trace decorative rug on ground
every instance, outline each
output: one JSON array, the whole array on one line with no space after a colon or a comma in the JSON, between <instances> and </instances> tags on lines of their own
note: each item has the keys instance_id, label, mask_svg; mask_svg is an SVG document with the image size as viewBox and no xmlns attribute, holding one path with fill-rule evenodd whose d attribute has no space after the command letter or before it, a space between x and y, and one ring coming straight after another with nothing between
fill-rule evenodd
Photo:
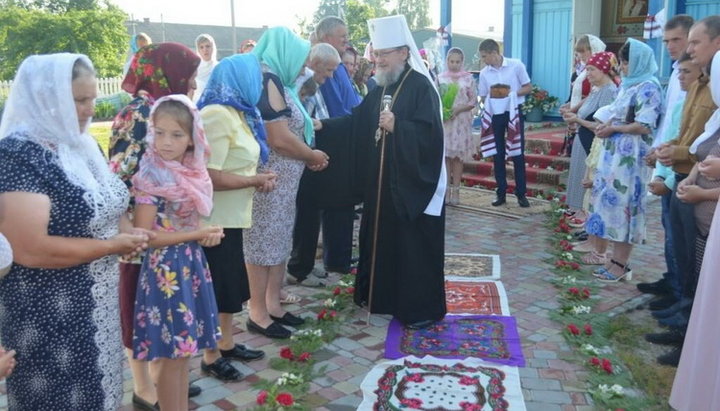
<instances>
[{"instance_id":1,"label":"decorative rug on ground","mask_svg":"<svg viewBox=\"0 0 720 411\"><path fill-rule=\"evenodd\" d=\"M445 281L446 299L447 311L451 314L501 315L510 315L507 299L507 296L502 283L494 281Z\"/></svg>"},{"instance_id":2,"label":"decorative rug on ground","mask_svg":"<svg viewBox=\"0 0 720 411\"><path fill-rule=\"evenodd\" d=\"M545 200L532 197L528 197L530 204L530 208L523 208L519 206L513 195L507 195L507 202L503 205L495 207L491 203L496 200L496 195L495 191L469 187L461 187L460 192L460 202L456 207L463 210L517 219L536 214L543 213L551 209L549 202Z\"/></svg>"},{"instance_id":3,"label":"decorative rug on ground","mask_svg":"<svg viewBox=\"0 0 720 411\"><path fill-rule=\"evenodd\" d=\"M398 320L394 319L390 323L385 344L385 358L394 359L411 355L419 356L430 355L440 358L463 359L467 357L473 357L502 364L516 366L525 366L516 322L513 317L497 316L447 316L441 321L425 329L413 330L405 328Z\"/></svg>"},{"instance_id":4,"label":"decorative rug on ground","mask_svg":"<svg viewBox=\"0 0 720 411\"><path fill-rule=\"evenodd\" d=\"M471 253L445 253L444 269L446 280L478 281L487 280L495 280L500 279L500 260L498 255L481 254Z\"/></svg>"},{"instance_id":5,"label":"decorative rug on ground","mask_svg":"<svg viewBox=\"0 0 720 411\"><path fill-rule=\"evenodd\" d=\"M421 358L410 357L382 363L373 368L367 375L361 384L364 400L357 409L382 411L403 409L477 411L494 410L525 410L518 369L514 367L500 366L474 359L459 360L446 360L430 357Z\"/></svg>"}]
</instances>

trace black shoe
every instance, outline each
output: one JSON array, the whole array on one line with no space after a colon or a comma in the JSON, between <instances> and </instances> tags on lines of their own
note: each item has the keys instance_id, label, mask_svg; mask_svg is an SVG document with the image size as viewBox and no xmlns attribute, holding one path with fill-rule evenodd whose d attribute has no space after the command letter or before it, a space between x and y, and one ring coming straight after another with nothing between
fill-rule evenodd
<instances>
[{"instance_id":1,"label":"black shoe","mask_svg":"<svg viewBox=\"0 0 720 411\"><path fill-rule=\"evenodd\" d=\"M159 411L159 403L152 404L137 395L133 391L132 402L133 407L137 410L148 411Z\"/></svg>"},{"instance_id":2,"label":"black shoe","mask_svg":"<svg viewBox=\"0 0 720 411\"><path fill-rule=\"evenodd\" d=\"M227 382L238 381L244 377L243 374L232 365L229 359L221 357L211 364L207 364L203 361L201 361L201 371L219 380Z\"/></svg>"},{"instance_id":3,"label":"black shoe","mask_svg":"<svg viewBox=\"0 0 720 411\"><path fill-rule=\"evenodd\" d=\"M583 241L587 240L588 234L585 230L581 230L573 233L574 241Z\"/></svg>"},{"instance_id":4,"label":"black shoe","mask_svg":"<svg viewBox=\"0 0 720 411\"><path fill-rule=\"evenodd\" d=\"M225 358L233 359L246 362L261 359L265 357L265 353L260 350L255 350L249 349L245 346L240 344L236 344L231 350L220 350L221 356Z\"/></svg>"},{"instance_id":5,"label":"black shoe","mask_svg":"<svg viewBox=\"0 0 720 411\"><path fill-rule=\"evenodd\" d=\"M670 294L672 290L670 288L665 277L655 282L649 283L638 283L636 286L639 291L643 293L648 294L663 295Z\"/></svg>"},{"instance_id":6,"label":"black shoe","mask_svg":"<svg viewBox=\"0 0 720 411\"><path fill-rule=\"evenodd\" d=\"M249 332L258 333L263 335L269 338L278 339L282 339L289 338L292 334L290 330L286 329L276 322L274 322L266 328L261 327L250 319L248 317L247 324L247 328Z\"/></svg>"},{"instance_id":7,"label":"black shoe","mask_svg":"<svg viewBox=\"0 0 720 411\"><path fill-rule=\"evenodd\" d=\"M416 330L424 329L429 327L436 323L436 321L432 320L422 320L413 323L407 324L404 326L409 329Z\"/></svg>"},{"instance_id":8,"label":"black shoe","mask_svg":"<svg viewBox=\"0 0 720 411\"><path fill-rule=\"evenodd\" d=\"M526 196L524 195L517 195L517 197L518 205L523 208L529 208L530 206L530 204Z\"/></svg>"},{"instance_id":9,"label":"black shoe","mask_svg":"<svg viewBox=\"0 0 720 411\"><path fill-rule=\"evenodd\" d=\"M665 354L658 356L657 359L658 364L676 367L678 366L682 351L682 345L674 348L669 352Z\"/></svg>"},{"instance_id":10,"label":"black shoe","mask_svg":"<svg viewBox=\"0 0 720 411\"><path fill-rule=\"evenodd\" d=\"M652 311L651 314L654 318L659 319L666 318L670 317L679 312L690 305L691 301L688 299L682 299L669 307L665 309L661 310Z\"/></svg>"},{"instance_id":11,"label":"black shoe","mask_svg":"<svg viewBox=\"0 0 720 411\"><path fill-rule=\"evenodd\" d=\"M645 340L652 343L656 344L667 345L675 345L682 344L684 340L684 334L678 330L671 330L666 332L660 333L651 333L645 335Z\"/></svg>"},{"instance_id":12,"label":"black shoe","mask_svg":"<svg viewBox=\"0 0 720 411\"><path fill-rule=\"evenodd\" d=\"M662 310L668 308L674 304L679 300L672 295L666 295L666 296L652 300L648 305L648 308L653 311Z\"/></svg>"},{"instance_id":13,"label":"black shoe","mask_svg":"<svg viewBox=\"0 0 720 411\"><path fill-rule=\"evenodd\" d=\"M270 315L270 318L274 321L283 325L295 327L299 326L305 323L305 320L290 313L291 312L287 312L281 317L277 317Z\"/></svg>"},{"instance_id":14,"label":"black shoe","mask_svg":"<svg viewBox=\"0 0 720 411\"><path fill-rule=\"evenodd\" d=\"M497 199L490 204L493 204L491 205L496 207L502 205L506 203L506 199L505 195L497 195L496 198Z\"/></svg>"},{"instance_id":15,"label":"black shoe","mask_svg":"<svg viewBox=\"0 0 720 411\"><path fill-rule=\"evenodd\" d=\"M682 311L680 311L669 317L658 320L661 325L673 328L682 329L686 328L688 324L689 320L688 316Z\"/></svg>"},{"instance_id":16,"label":"black shoe","mask_svg":"<svg viewBox=\"0 0 720 411\"><path fill-rule=\"evenodd\" d=\"M198 386L191 383L189 385L188 394L188 398L196 397L202 393L202 388Z\"/></svg>"}]
</instances>

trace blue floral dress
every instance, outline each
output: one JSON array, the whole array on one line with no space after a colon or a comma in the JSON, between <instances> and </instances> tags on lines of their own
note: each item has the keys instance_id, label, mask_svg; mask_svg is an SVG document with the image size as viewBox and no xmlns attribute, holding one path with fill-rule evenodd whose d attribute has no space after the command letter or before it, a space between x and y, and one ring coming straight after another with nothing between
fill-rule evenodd
<instances>
[{"instance_id":1,"label":"blue floral dress","mask_svg":"<svg viewBox=\"0 0 720 411\"><path fill-rule=\"evenodd\" d=\"M650 149L653 139L651 134L638 135L634 134L616 133L602 141L602 148L599 154L597 170L594 178L586 230L590 234L613 241L638 244L644 242L646 235L646 187L651 175L651 170L645 163L644 158ZM655 82L646 81L620 90L616 100L610 106L612 125L621 125L637 122L646 126L651 130L655 130L662 107L662 91Z\"/></svg>"},{"instance_id":2,"label":"blue floral dress","mask_svg":"<svg viewBox=\"0 0 720 411\"><path fill-rule=\"evenodd\" d=\"M142 360L152 360L158 358L178 358L194 356L199 350L207 348L214 349L221 335L218 319L217 307L209 268L202 247L195 241L159 248L149 248L143 262L138 283L135 306L133 345L134 358ZM149 204L157 206L157 215L153 230L171 232L196 229L189 221L175 214L171 203L167 203L164 198L138 193L135 198L137 204Z\"/></svg>"}]
</instances>

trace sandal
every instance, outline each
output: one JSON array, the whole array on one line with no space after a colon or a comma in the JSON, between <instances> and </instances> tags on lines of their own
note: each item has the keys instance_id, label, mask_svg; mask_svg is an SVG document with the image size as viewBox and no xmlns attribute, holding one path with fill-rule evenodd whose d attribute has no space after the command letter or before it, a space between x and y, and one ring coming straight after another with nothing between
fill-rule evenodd
<instances>
[{"instance_id":1,"label":"sandal","mask_svg":"<svg viewBox=\"0 0 720 411\"><path fill-rule=\"evenodd\" d=\"M603 269L595 275L597 280L603 282L618 282L622 280L631 281L633 273L628 264L623 264L611 258L611 263L622 268L624 270L623 275L617 276L610 272L607 268L603 267Z\"/></svg>"},{"instance_id":2,"label":"sandal","mask_svg":"<svg viewBox=\"0 0 720 411\"><path fill-rule=\"evenodd\" d=\"M287 292L285 297L280 299L280 303L283 304L296 304L300 302L301 301L301 297L292 293L288 292Z\"/></svg>"},{"instance_id":3,"label":"sandal","mask_svg":"<svg viewBox=\"0 0 720 411\"><path fill-rule=\"evenodd\" d=\"M593 249L591 252L581 257L582 264L591 265L603 265L606 263L607 259L606 255L597 252ZM594 271L594 275L600 271L599 269Z\"/></svg>"}]
</instances>

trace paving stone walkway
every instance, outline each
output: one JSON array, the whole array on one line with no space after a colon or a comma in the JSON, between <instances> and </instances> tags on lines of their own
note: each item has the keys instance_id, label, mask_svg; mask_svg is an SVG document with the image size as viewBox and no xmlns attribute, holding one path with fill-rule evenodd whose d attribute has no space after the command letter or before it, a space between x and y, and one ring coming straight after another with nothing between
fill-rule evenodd
<instances>
[{"instance_id":1,"label":"paving stone walkway","mask_svg":"<svg viewBox=\"0 0 720 411\"><path fill-rule=\"evenodd\" d=\"M502 268L502 281L507 292L511 312L517 319L527 366L519 370L528 411L584 411L594 409L584 388L587 373L581 365L566 360L572 356L571 348L564 342L559 325L549 319L550 312L558 308L555 288L545 280L551 275L543 261L547 257L543 216L530 216L517 221L450 208L447 212L446 252L500 254ZM370 326L365 325L365 313L359 310L354 317L341 327L338 339L317 353L318 365L327 367L325 375L314 381L306 403L311 409L342 411L356 409L362 398L359 386L368 370L381 361L388 316L372 316ZM200 373L200 357L191 360L191 380L203 388L203 393L190 402L191 408L205 411L247 409L254 405L257 392L251 385L261 378L274 379L280 373L269 368L269 359L278 356L283 343L247 333L245 329L245 315L238 315L235 320L235 341L266 351L266 359L246 364L234 363L247 377L241 382L224 384ZM639 298L634 286L637 281L655 281L662 272L662 232L659 226L659 202L653 201L650 206L648 242L634 250L632 260L636 277L631 283L608 284L600 291L603 301L599 310L621 310ZM289 310L304 314L304 307L317 303L313 297L317 290L300 287L288 287L304 299ZM125 393L123 411L133 410L130 404L132 392L130 372L125 370ZM4 383L0 383L0 408L7 408Z\"/></svg>"}]
</instances>

